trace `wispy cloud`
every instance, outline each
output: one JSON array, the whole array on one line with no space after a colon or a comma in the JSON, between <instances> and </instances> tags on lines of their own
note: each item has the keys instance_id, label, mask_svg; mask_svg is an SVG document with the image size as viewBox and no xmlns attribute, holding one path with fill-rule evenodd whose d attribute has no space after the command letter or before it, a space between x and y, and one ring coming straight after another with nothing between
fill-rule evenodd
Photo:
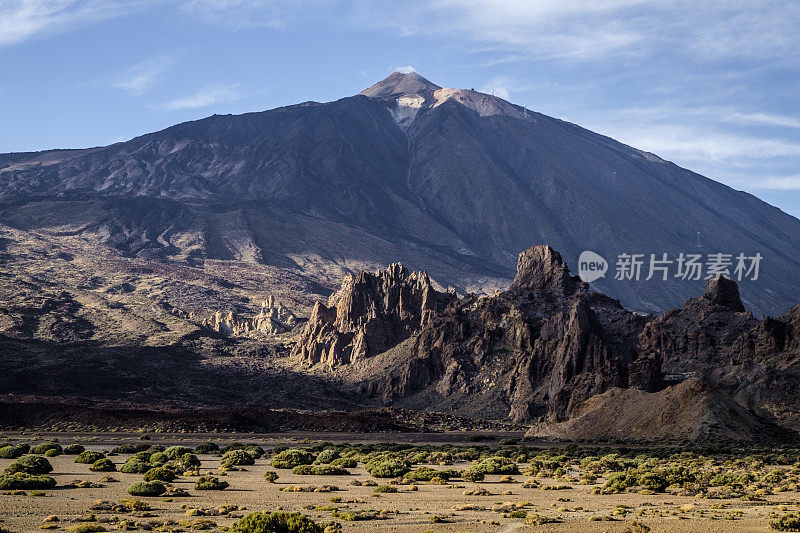
<instances>
[{"instance_id":1,"label":"wispy cloud","mask_svg":"<svg viewBox=\"0 0 800 533\"><path fill-rule=\"evenodd\" d=\"M40 35L72 30L76 28L125 15L152 3L146 0L116 0L112 1L98 0L5 0L0 3L0 47L12 45Z\"/></svg>"},{"instance_id":2,"label":"wispy cloud","mask_svg":"<svg viewBox=\"0 0 800 533\"><path fill-rule=\"evenodd\" d=\"M240 84L208 83L191 95L175 99L163 104L163 109L172 111L175 110L194 109L207 107L215 104L233 102L241 99L246 96L240 89Z\"/></svg>"},{"instance_id":3,"label":"wispy cloud","mask_svg":"<svg viewBox=\"0 0 800 533\"><path fill-rule=\"evenodd\" d=\"M778 176L762 178L758 178L752 183L752 187L756 189L781 190L800 190L800 175L793 176Z\"/></svg>"},{"instance_id":4,"label":"wispy cloud","mask_svg":"<svg viewBox=\"0 0 800 533\"><path fill-rule=\"evenodd\" d=\"M404 74L408 74L413 72L417 72L417 71L413 66L407 65L409 66L399 66L394 68L394 71L399 72Z\"/></svg>"},{"instance_id":5,"label":"wispy cloud","mask_svg":"<svg viewBox=\"0 0 800 533\"><path fill-rule=\"evenodd\" d=\"M127 69L111 83L112 86L123 90L135 96L141 95L152 89L158 82L162 76L174 65L175 59L173 55L161 55L146 60Z\"/></svg>"},{"instance_id":6,"label":"wispy cloud","mask_svg":"<svg viewBox=\"0 0 800 533\"><path fill-rule=\"evenodd\" d=\"M749 124L771 126L791 128L800 128L800 119L789 116L778 115L767 113L741 113L737 112L727 115L725 118L730 121L745 124Z\"/></svg>"}]
</instances>

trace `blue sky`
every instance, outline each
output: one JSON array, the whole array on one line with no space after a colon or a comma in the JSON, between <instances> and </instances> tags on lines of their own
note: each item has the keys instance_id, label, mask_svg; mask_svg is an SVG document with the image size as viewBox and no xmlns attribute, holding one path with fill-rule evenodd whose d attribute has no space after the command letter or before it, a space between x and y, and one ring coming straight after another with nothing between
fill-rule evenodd
<instances>
[{"instance_id":1,"label":"blue sky","mask_svg":"<svg viewBox=\"0 0 800 533\"><path fill-rule=\"evenodd\" d=\"M412 67L440 86L483 89L538 111L573 122L654 153L707 176L756 195L800 217L800 12L800 2L783 1L501 0L432 0L425 2L353 2L292 0L0 0L0 152L104 145L210 114L256 111L308 100L327 101L355 94L398 68Z\"/></svg>"}]
</instances>

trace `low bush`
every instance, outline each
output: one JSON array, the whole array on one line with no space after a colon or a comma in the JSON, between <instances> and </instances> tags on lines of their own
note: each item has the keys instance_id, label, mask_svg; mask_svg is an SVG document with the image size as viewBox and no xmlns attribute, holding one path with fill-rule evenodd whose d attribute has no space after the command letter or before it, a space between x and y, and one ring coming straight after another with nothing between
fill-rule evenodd
<instances>
[{"instance_id":1,"label":"low bush","mask_svg":"<svg viewBox=\"0 0 800 533\"><path fill-rule=\"evenodd\" d=\"M355 459L347 457L341 457L333 460L330 464L334 466L338 466L344 468L356 468L358 463Z\"/></svg>"},{"instance_id":2,"label":"low bush","mask_svg":"<svg viewBox=\"0 0 800 533\"><path fill-rule=\"evenodd\" d=\"M58 444L54 442L45 442L37 445L33 447L30 451L31 454L42 455L46 454L49 450L54 450L58 456L63 452L63 448Z\"/></svg>"},{"instance_id":3,"label":"low bush","mask_svg":"<svg viewBox=\"0 0 800 533\"><path fill-rule=\"evenodd\" d=\"M262 512L249 514L233 525L229 531L235 533L324 533L324 528L306 516L299 513L292 513L280 512L266 513Z\"/></svg>"},{"instance_id":4,"label":"low bush","mask_svg":"<svg viewBox=\"0 0 800 533\"><path fill-rule=\"evenodd\" d=\"M16 459L29 452L30 450L30 446L26 444L21 444L17 445L7 445L0 448L0 458L9 459Z\"/></svg>"},{"instance_id":5,"label":"low bush","mask_svg":"<svg viewBox=\"0 0 800 533\"><path fill-rule=\"evenodd\" d=\"M446 480L459 474L453 470L437 470L426 466L422 466L411 472L407 472L404 476L404 479L416 481L430 481L436 477Z\"/></svg>"},{"instance_id":6,"label":"low bush","mask_svg":"<svg viewBox=\"0 0 800 533\"><path fill-rule=\"evenodd\" d=\"M317 464L330 464L334 460L338 458L340 454L337 450L332 448L328 448L320 452L317 456L315 462Z\"/></svg>"},{"instance_id":7,"label":"low bush","mask_svg":"<svg viewBox=\"0 0 800 533\"><path fill-rule=\"evenodd\" d=\"M154 452L150 454L149 461L151 464L158 465L163 465L169 461L169 457L163 452Z\"/></svg>"},{"instance_id":8,"label":"low bush","mask_svg":"<svg viewBox=\"0 0 800 533\"><path fill-rule=\"evenodd\" d=\"M207 443L202 443L195 447L194 452L196 454L207 454L219 451L219 446L212 442L205 442Z\"/></svg>"},{"instance_id":9,"label":"low bush","mask_svg":"<svg viewBox=\"0 0 800 533\"><path fill-rule=\"evenodd\" d=\"M72 444L63 447L63 453L67 455L77 455L85 451L85 449L82 445L76 444Z\"/></svg>"},{"instance_id":10,"label":"low bush","mask_svg":"<svg viewBox=\"0 0 800 533\"><path fill-rule=\"evenodd\" d=\"M780 531L786 531L795 532L800 531L800 512L794 512L782 516L769 522L770 528Z\"/></svg>"},{"instance_id":11,"label":"low bush","mask_svg":"<svg viewBox=\"0 0 800 533\"><path fill-rule=\"evenodd\" d=\"M273 468L291 469L297 466L305 464L310 464L314 461L314 457L312 453L306 450L298 449L289 449L280 452L272 458L270 463Z\"/></svg>"},{"instance_id":12,"label":"low bush","mask_svg":"<svg viewBox=\"0 0 800 533\"><path fill-rule=\"evenodd\" d=\"M462 472L461 476L465 481L476 482L482 481L485 477L485 472L473 469L467 469Z\"/></svg>"},{"instance_id":13,"label":"low bush","mask_svg":"<svg viewBox=\"0 0 800 533\"><path fill-rule=\"evenodd\" d=\"M144 473L143 478L145 482L149 482L158 480L159 481L169 482L173 480L177 477L175 473L171 470L165 467L156 467L148 470Z\"/></svg>"},{"instance_id":14,"label":"low bush","mask_svg":"<svg viewBox=\"0 0 800 533\"><path fill-rule=\"evenodd\" d=\"M133 496L148 497L153 497L158 496L166 492L166 487L159 481L153 481L149 482L138 482L133 484L128 487L127 492Z\"/></svg>"},{"instance_id":15,"label":"low bush","mask_svg":"<svg viewBox=\"0 0 800 533\"><path fill-rule=\"evenodd\" d=\"M56 483L55 479L46 475L34 475L21 472L13 474L0 476L0 490L34 490L47 489L55 487Z\"/></svg>"},{"instance_id":16,"label":"low bush","mask_svg":"<svg viewBox=\"0 0 800 533\"><path fill-rule=\"evenodd\" d=\"M102 453L89 450L87 450L80 453L75 459L74 463L85 464L92 464L101 459L105 457Z\"/></svg>"},{"instance_id":17,"label":"low bush","mask_svg":"<svg viewBox=\"0 0 800 533\"><path fill-rule=\"evenodd\" d=\"M410 466L407 462L395 459L390 459L386 460L380 460L368 462L365 466L366 470L374 477L379 478L385 478L398 477L402 476L410 470Z\"/></svg>"},{"instance_id":18,"label":"low bush","mask_svg":"<svg viewBox=\"0 0 800 533\"><path fill-rule=\"evenodd\" d=\"M45 457L55 457L62 454L59 450L55 449L48 449L44 454Z\"/></svg>"},{"instance_id":19,"label":"low bush","mask_svg":"<svg viewBox=\"0 0 800 533\"><path fill-rule=\"evenodd\" d=\"M228 468L233 466L252 465L255 463L255 458L244 450L231 450L222 455L220 462L220 466L224 468Z\"/></svg>"},{"instance_id":20,"label":"low bush","mask_svg":"<svg viewBox=\"0 0 800 533\"><path fill-rule=\"evenodd\" d=\"M201 462L195 454L191 453L187 453L171 463L177 468L183 471L196 469L201 466Z\"/></svg>"},{"instance_id":21,"label":"low bush","mask_svg":"<svg viewBox=\"0 0 800 533\"><path fill-rule=\"evenodd\" d=\"M122 454L133 454L146 451L151 446L146 443L127 443L119 446L111 450L113 453Z\"/></svg>"},{"instance_id":22,"label":"low bush","mask_svg":"<svg viewBox=\"0 0 800 533\"><path fill-rule=\"evenodd\" d=\"M202 476L196 481L195 486L195 490L223 490L230 485L225 481L220 481L217 477L211 476Z\"/></svg>"},{"instance_id":23,"label":"low bush","mask_svg":"<svg viewBox=\"0 0 800 533\"><path fill-rule=\"evenodd\" d=\"M121 473L142 474L155 467L149 463L147 463L135 460L128 460L120 469Z\"/></svg>"},{"instance_id":24,"label":"low bush","mask_svg":"<svg viewBox=\"0 0 800 533\"><path fill-rule=\"evenodd\" d=\"M192 453L193 449L183 446L171 446L167 448L162 452L166 455L169 460L173 460L179 458L185 454Z\"/></svg>"},{"instance_id":25,"label":"low bush","mask_svg":"<svg viewBox=\"0 0 800 533\"><path fill-rule=\"evenodd\" d=\"M275 482L278 478L279 477L277 473L273 471L267 471L264 476L266 481L269 483L275 483Z\"/></svg>"},{"instance_id":26,"label":"low bush","mask_svg":"<svg viewBox=\"0 0 800 533\"><path fill-rule=\"evenodd\" d=\"M346 469L328 464L322 464L320 465L299 465L293 468L292 473L300 475L349 475L349 473Z\"/></svg>"},{"instance_id":27,"label":"low bush","mask_svg":"<svg viewBox=\"0 0 800 533\"><path fill-rule=\"evenodd\" d=\"M517 464L512 460L508 458L500 456L492 456L477 462L471 467L472 470L482 472L488 475L496 474L505 475L515 475L520 474Z\"/></svg>"},{"instance_id":28,"label":"low bush","mask_svg":"<svg viewBox=\"0 0 800 533\"><path fill-rule=\"evenodd\" d=\"M94 462L90 468L91 471L100 472L111 472L116 471L116 467L114 463L109 459L104 457Z\"/></svg>"},{"instance_id":29,"label":"low bush","mask_svg":"<svg viewBox=\"0 0 800 533\"><path fill-rule=\"evenodd\" d=\"M12 462L5 470L5 474L14 474L20 472L31 474L46 474L52 471L53 467L46 458L35 455L25 455Z\"/></svg>"}]
</instances>

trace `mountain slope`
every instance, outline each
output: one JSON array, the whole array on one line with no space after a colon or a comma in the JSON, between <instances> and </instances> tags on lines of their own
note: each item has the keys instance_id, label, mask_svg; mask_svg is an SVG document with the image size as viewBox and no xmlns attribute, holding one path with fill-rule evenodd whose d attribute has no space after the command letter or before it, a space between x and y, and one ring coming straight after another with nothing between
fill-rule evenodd
<instances>
[{"instance_id":1,"label":"mountain slope","mask_svg":"<svg viewBox=\"0 0 800 533\"><path fill-rule=\"evenodd\" d=\"M598 252L610 261L612 271L593 285L637 310L658 311L677 306L702 289L703 281L613 281L613 266L617 254L697 252L698 235L703 244L700 253L763 254L760 280L746 283L747 306L760 313L780 314L800 298L800 286L794 282L800 263L800 221L759 200L606 137L476 91L440 88L417 74L394 74L358 95L325 104L311 102L259 113L208 117L103 148L0 156L0 221L22 231L80 234L129 256L201 266L208 258L261 263L313 278L330 287L341 274L401 261L413 268L425 268L437 282L467 290L490 290L510 281L517 252L537 242L549 242L573 263L584 248Z\"/></svg>"}]
</instances>

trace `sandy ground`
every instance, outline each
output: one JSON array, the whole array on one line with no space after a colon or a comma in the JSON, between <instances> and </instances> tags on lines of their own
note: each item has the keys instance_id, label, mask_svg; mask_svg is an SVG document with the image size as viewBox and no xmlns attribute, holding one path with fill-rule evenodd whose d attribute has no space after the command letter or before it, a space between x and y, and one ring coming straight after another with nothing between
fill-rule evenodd
<instances>
[{"instance_id":1,"label":"sandy ground","mask_svg":"<svg viewBox=\"0 0 800 533\"><path fill-rule=\"evenodd\" d=\"M130 484L141 480L141 474L92 473L87 465L74 463L74 455L50 458L59 487L76 479L97 482L110 474L118 482L104 482L100 488L57 488L45 491L44 496L0 494L0 527L12 532L39 531L44 518L54 514L58 519L62 530L81 522L81 517L93 513L102 521L113 516L153 524L167 520L182 522L203 518L211 520L219 526L229 526L239 517L253 511L296 510L320 521L330 521L334 506L344 512L356 510L387 510L386 519L350 522L339 520L344 531L463 532L566 531L627 531L635 519L657 532L724 531L769 532L768 514L780 508L781 512L798 510L799 493L784 493L767 497L767 502L698 499L667 494L643 495L632 493L617 495L594 495L592 486L573 484L570 489L546 490L521 486L526 476L513 476L515 483L499 483L500 476L488 476L484 482L472 483L455 480L446 485L418 484L418 491L411 491L409 486L397 485L398 493L375 494L375 486L352 486L352 480L371 481L386 484L389 480L374 480L360 465L347 476L298 476L287 470L277 470L280 477L275 485L264 481L264 471L273 470L264 457L245 470L229 472L222 478L231 484L225 491L196 491L193 477L178 478L172 485L186 490L190 496L177 498L142 498L153 508L145 514L90 510L96 500L116 501L130 496L125 491ZM520 518L503 517L503 513L491 509L501 503L525 503L524 511L550 517L560 517L561 522L539 526L526 526ZM189 508L216 509L225 505L240 507L227 516L194 517L186 515ZM85 437L60 438L61 444L79 442L92 449L107 450L119 444L106 439L92 443ZM281 487L337 485L341 490L333 492L281 492ZM219 457L201 454L201 474L217 472ZM620 505L630 506L627 516L615 516L616 521L590 521L591 517L609 517ZM127 455L110 456L119 468L125 462ZM190 529L187 523L162 529L172 531ZM489 495L465 495L464 491L487 490ZM539 479L542 485L564 485L554 480ZM12 460L0 459L0 469L5 468ZM196 437L185 437L187 443L203 440ZM443 517L446 523L433 522L433 516ZM106 523L106 530L116 530L116 524ZM465 505L474 506L474 510L456 510ZM465 463L453 465L456 469L469 466ZM178 437L168 441L179 444ZM330 498L342 498L334 504Z\"/></svg>"}]
</instances>

